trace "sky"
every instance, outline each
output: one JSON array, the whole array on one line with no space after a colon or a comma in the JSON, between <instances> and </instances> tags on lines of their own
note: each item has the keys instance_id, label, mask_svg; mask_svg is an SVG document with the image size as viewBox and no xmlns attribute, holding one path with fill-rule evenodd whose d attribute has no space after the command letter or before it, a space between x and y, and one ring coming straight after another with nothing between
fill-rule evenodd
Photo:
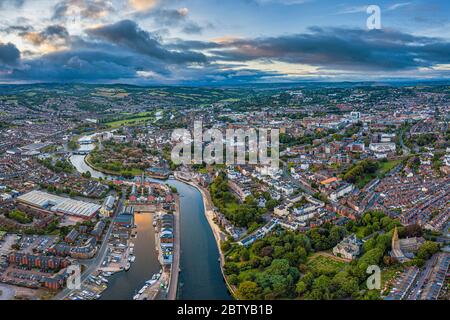
<instances>
[{"instance_id":1,"label":"sky","mask_svg":"<svg viewBox=\"0 0 450 320\"><path fill-rule=\"evenodd\" d=\"M372 0L368 2L357 0L97 0L0 0L0 83L68 82L103 83L120 83L148 85L199 85L294 82L303 81L334 81L423 80L450 79L450 0ZM370 4L380 7L380 29L368 29L367 21L371 14L366 11Z\"/></svg>"}]
</instances>

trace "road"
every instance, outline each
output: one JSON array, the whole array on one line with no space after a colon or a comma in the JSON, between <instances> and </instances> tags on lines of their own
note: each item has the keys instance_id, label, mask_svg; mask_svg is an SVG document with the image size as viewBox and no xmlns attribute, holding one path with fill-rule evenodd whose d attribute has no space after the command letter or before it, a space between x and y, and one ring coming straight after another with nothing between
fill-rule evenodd
<instances>
[{"instance_id":1,"label":"road","mask_svg":"<svg viewBox=\"0 0 450 320\"><path fill-rule=\"evenodd\" d=\"M406 156L410 154L411 150L407 147L406 146L404 143L403 138L404 133L402 129L400 132L400 138L399 136L401 147L402 145L403 154Z\"/></svg>"},{"instance_id":2,"label":"road","mask_svg":"<svg viewBox=\"0 0 450 320\"><path fill-rule=\"evenodd\" d=\"M171 269L170 282L168 290L167 299L170 300L176 300L177 296L178 280L180 266L180 202L178 194L176 197L175 224L174 236L175 238L173 258Z\"/></svg>"},{"instance_id":3,"label":"road","mask_svg":"<svg viewBox=\"0 0 450 320\"><path fill-rule=\"evenodd\" d=\"M419 300L422 292L423 287L427 279L431 276L433 269L433 267L436 263L438 255L434 254L427 262L424 268L419 274L415 281L415 283L410 292L406 295L408 301L409 300Z\"/></svg>"},{"instance_id":4,"label":"road","mask_svg":"<svg viewBox=\"0 0 450 320\"><path fill-rule=\"evenodd\" d=\"M282 164L283 168L282 167L283 177L291 182L295 187L299 188L305 193L311 196L315 194L300 181L295 179L289 174L288 169L288 164L284 161L280 159L280 163Z\"/></svg>"}]
</instances>

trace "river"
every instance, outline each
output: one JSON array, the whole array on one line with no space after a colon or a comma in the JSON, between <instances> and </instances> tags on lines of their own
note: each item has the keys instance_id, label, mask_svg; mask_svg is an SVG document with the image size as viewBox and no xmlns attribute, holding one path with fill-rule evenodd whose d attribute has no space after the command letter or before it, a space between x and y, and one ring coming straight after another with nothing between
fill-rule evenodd
<instances>
[{"instance_id":1,"label":"river","mask_svg":"<svg viewBox=\"0 0 450 320\"><path fill-rule=\"evenodd\" d=\"M176 180L161 181L151 179L161 183L166 183L177 188L180 198L180 215L181 251L178 299L191 300L204 299L208 300L223 299L231 299L221 273L219 261L219 252L211 229L205 216L202 195L196 188ZM130 300L134 295L154 273L158 272L160 268L155 249L155 238L151 214L145 215L136 215L136 222L138 229L138 237L134 240L136 261L128 272L121 272L109 278L108 288L102 295L103 300ZM86 164L83 155L75 155L70 158L72 163L80 173L89 171L94 178L109 179L113 178L93 169ZM95 145L82 145L79 149L92 150Z\"/></svg>"}]
</instances>

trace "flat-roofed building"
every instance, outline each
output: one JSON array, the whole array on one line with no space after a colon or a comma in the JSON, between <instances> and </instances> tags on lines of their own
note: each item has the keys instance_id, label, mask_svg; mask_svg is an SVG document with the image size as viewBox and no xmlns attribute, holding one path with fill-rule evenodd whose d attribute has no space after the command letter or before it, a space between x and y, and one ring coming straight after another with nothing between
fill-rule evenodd
<instances>
[{"instance_id":1,"label":"flat-roofed building","mask_svg":"<svg viewBox=\"0 0 450 320\"><path fill-rule=\"evenodd\" d=\"M84 219L91 219L98 212L101 207L100 205L88 202L71 199L35 190L16 198L20 203L34 207L57 213L80 217Z\"/></svg>"}]
</instances>

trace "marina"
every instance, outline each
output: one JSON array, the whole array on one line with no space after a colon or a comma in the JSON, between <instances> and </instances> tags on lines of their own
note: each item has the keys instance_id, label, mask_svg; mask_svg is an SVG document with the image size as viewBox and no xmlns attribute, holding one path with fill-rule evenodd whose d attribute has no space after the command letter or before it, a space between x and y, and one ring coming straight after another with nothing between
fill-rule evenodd
<instances>
[{"instance_id":1,"label":"marina","mask_svg":"<svg viewBox=\"0 0 450 320\"><path fill-rule=\"evenodd\" d=\"M109 275L107 288L101 293L100 300L110 300L179 299L231 299L222 275L218 261L219 253L214 236L206 217L201 193L195 188L181 181L170 178L166 180L157 180L146 177L147 181L155 182L168 185L177 189L179 198L179 215L178 219L180 236L174 238L179 240L179 265L173 269L177 272L169 273L163 272L159 279L154 283L149 282L161 269L161 265L157 231L157 222L152 213L145 213L135 214L135 223L137 228L131 232L131 239L134 247L130 251L134 257L133 262L125 263L123 271ZM118 177L109 176L97 171L86 164L85 159L86 155L73 155L70 160L77 170L82 173L89 171L92 177L113 180ZM87 144L80 147L85 150L94 150L94 144ZM138 293L144 288L142 295ZM172 280L168 275L173 276Z\"/></svg>"}]
</instances>

